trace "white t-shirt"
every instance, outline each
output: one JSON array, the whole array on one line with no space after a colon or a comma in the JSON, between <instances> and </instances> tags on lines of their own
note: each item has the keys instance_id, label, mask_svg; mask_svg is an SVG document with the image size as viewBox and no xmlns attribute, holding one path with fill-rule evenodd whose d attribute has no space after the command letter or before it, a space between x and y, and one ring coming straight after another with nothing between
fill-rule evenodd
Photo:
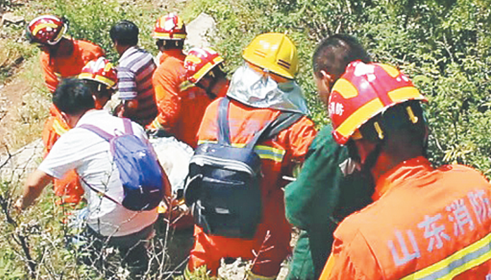
<instances>
[{"instance_id":1,"label":"white t-shirt","mask_svg":"<svg viewBox=\"0 0 491 280\"><path fill-rule=\"evenodd\" d=\"M91 124L111 134L121 134L125 131L122 119L112 116L104 110L90 110L81 117L75 128L70 130L59 138L48 155L40 165L38 169L56 178L62 178L65 173L72 169L76 169L78 175L94 188L104 193L117 201L121 202L124 194L117 167L113 161L109 143L93 132L83 128L78 127L83 124ZM139 231L155 222L158 216L157 209L150 211L132 211L98 194L82 182L88 204L88 225L94 230L105 236L125 236ZM140 125L132 122L133 133L141 139L147 139L143 129Z\"/></svg>"}]
</instances>

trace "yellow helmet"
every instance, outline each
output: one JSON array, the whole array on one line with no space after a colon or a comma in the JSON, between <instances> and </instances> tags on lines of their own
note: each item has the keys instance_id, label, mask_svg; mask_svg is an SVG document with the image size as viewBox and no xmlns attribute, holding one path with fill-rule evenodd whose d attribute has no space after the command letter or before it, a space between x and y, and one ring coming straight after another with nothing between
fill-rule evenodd
<instances>
[{"instance_id":1,"label":"yellow helmet","mask_svg":"<svg viewBox=\"0 0 491 280\"><path fill-rule=\"evenodd\" d=\"M292 41L284 34L280 33L266 33L260 35L253 39L251 43L244 49L243 58L248 62L281 76L292 80L298 71L298 56L296 48Z\"/></svg>"}]
</instances>

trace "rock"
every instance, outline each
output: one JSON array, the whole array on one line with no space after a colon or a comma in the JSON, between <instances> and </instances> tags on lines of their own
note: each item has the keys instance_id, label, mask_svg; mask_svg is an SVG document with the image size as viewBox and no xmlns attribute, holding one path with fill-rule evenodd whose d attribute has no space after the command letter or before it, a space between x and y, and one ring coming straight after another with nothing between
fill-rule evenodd
<instances>
[{"instance_id":1,"label":"rock","mask_svg":"<svg viewBox=\"0 0 491 280\"><path fill-rule=\"evenodd\" d=\"M186 24L186 28L188 33L187 40L187 44L193 47L209 47L210 45L209 38L215 34L216 34L216 23L214 19L209 15L205 13L201 13L199 16L188 24Z\"/></svg>"},{"instance_id":2,"label":"rock","mask_svg":"<svg viewBox=\"0 0 491 280\"><path fill-rule=\"evenodd\" d=\"M11 24L18 25L26 23L24 17L20 16L15 16L14 13L10 12L6 13L2 16L2 17L0 25L7 25Z\"/></svg>"}]
</instances>

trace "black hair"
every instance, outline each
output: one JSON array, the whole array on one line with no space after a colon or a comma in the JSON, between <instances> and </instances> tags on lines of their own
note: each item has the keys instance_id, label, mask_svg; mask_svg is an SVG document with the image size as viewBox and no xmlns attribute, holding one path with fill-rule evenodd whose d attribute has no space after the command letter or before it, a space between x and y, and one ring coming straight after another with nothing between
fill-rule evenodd
<instances>
[{"instance_id":1,"label":"black hair","mask_svg":"<svg viewBox=\"0 0 491 280\"><path fill-rule=\"evenodd\" d=\"M180 49L182 50L184 46L184 40L164 40L160 39L156 41L156 44L159 49L162 47L167 50L174 49Z\"/></svg>"},{"instance_id":2,"label":"black hair","mask_svg":"<svg viewBox=\"0 0 491 280\"><path fill-rule=\"evenodd\" d=\"M95 108L95 103L90 90L87 86L84 81L76 78L69 78L63 80L58 86L55 91L52 99L54 104L60 111L65 113L69 115L77 115L85 112L91 109Z\"/></svg>"},{"instance_id":3,"label":"black hair","mask_svg":"<svg viewBox=\"0 0 491 280\"><path fill-rule=\"evenodd\" d=\"M333 75L335 79L339 78L345 71L348 64L353 61L360 60L366 63L370 62L371 60L370 56L356 38L350 35L344 34L336 34L322 40L317 46L313 55L313 69L315 77L321 77L321 71L324 70L329 74Z\"/></svg>"},{"instance_id":4,"label":"black hair","mask_svg":"<svg viewBox=\"0 0 491 280\"><path fill-rule=\"evenodd\" d=\"M138 44L138 40L139 30L137 26L133 22L126 20L122 20L115 25L111 27L110 32L110 36L113 43L117 42L119 44L125 46L134 46Z\"/></svg>"},{"instance_id":5,"label":"black hair","mask_svg":"<svg viewBox=\"0 0 491 280\"><path fill-rule=\"evenodd\" d=\"M394 106L377 115L361 126L359 130L363 138L375 144L375 148L368 154L362 167L362 171L370 175L370 170L375 166L382 151L404 160L414 158L418 156L426 156L427 149L428 127L420 101L411 100ZM350 139L347 144L348 151L350 158L359 163L360 157L358 150L354 142L355 140Z\"/></svg>"},{"instance_id":6,"label":"black hair","mask_svg":"<svg viewBox=\"0 0 491 280\"><path fill-rule=\"evenodd\" d=\"M412 100L401 103L391 107L371 119L360 128L363 138L375 143L382 141L384 142L384 149L392 153L398 153L401 149L408 150L413 150L417 153L425 154L428 130L426 121L420 101ZM380 139L378 133L382 133L383 139ZM377 131L375 125L379 127L381 132Z\"/></svg>"}]
</instances>

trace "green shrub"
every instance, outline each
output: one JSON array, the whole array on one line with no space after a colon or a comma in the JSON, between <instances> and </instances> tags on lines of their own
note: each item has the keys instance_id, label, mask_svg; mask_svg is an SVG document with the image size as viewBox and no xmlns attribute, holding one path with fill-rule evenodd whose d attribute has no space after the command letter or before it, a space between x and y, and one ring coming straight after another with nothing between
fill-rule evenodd
<instances>
[{"instance_id":1,"label":"green shrub","mask_svg":"<svg viewBox=\"0 0 491 280\"><path fill-rule=\"evenodd\" d=\"M456 162L474 166L491 177L491 165L489 157L491 146L489 139L490 108L491 36L488 28L491 17L490 1L469 0L457 1L403 1L391 2L376 0L368 1L314 0L252 0L240 1L218 0L197 0L191 2L185 14L188 20L203 12L212 15L217 22L218 32L214 44L225 57L229 69L233 70L242 63L241 52L254 36L264 32L287 32L297 45L301 62L297 79L305 92L313 120L319 124L327 124L326 112L316 95L311 72L311 58L314 48L320 39L338 32L351 34L359 38L373 56L374 61L396 65L409 75L430 101L426 108L431 130L429 142L429 156L436 165Z\"/></svg>"}]
</instances>

